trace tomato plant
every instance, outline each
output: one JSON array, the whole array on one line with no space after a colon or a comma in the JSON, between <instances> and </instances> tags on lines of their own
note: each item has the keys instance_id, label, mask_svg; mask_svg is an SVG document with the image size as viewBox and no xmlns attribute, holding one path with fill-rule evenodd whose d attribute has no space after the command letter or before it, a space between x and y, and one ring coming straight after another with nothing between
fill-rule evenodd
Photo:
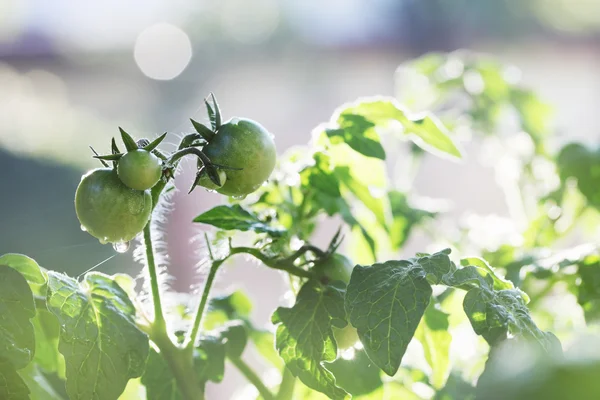
<instances>
[{"instance_id":1,"label":"tomato plant","mask_svg":"<svg viewBox=\"0 0 600 400\"><path fill-rule=\"evenodd\" d=\"M600 360L596 345L577 339L580 332L593 333L600 316L599 192L600 153L583 145L554 142L549 107L530 90L506 76L506 67L488 58L464 53L426 55L398 69L399 97L366 97L339 107L328 122L315 128L309 145L289 150L276 160L273 136L258 123L241 117L224 122L214 95L205 100L208 124L191 120L194 131L183 136L175 150L169 153L157 148L166 136L136 140L121 128L124 153L113 138L110 154L94 155L105 166L84 176L75 195L76 213L87 232L123 251L123 243L139 237L145 282L141 290L130 275L89 272L79 279L46 269L22 254L0 256L0 399L205 399L208 384L219 384L232 367L238 370L253 388L242 397L267 400L318 399L464 399L600 398L596 377ZM201 267L206 276L201 294L176 295L164 287L156 259L160 204L167 203L183 157L194 157L198 169L190 191L199 186L224 194L222 205L201 210L193 222L204 227ZM483 156L495 170L508 207L508 217L469 215L460 219L434 201L417 195L418 165L429 156L441 157L438 163L466 162L464 147L477 154L478 147L494 149ZM252 299L239 290L215 296L210 289L229 259L241 256L256 259L262 266L284 276L290 287L284 303L273 311L269 326L258 326L252 318ZM267 379L249 360L251 346L280 379ZM337 226L323 244L316 240L317 227ZM408 251L420 237L424 252ZM513 135L507 134L506 112L512 125ZM400 85L405 81L422 83L417 87Z\"/></svg>"}]
</instances>

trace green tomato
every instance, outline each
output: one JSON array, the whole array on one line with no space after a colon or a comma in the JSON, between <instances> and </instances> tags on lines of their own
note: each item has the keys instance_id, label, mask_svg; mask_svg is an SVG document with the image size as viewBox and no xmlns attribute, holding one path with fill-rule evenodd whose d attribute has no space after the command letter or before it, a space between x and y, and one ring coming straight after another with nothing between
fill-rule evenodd
<instances>
[{"instance_id":1,"label":"green tomato","mask_svg":"<svg viewBox=\"0 0 600 400\"><path fill-rule=\"evenodd\" d=\"M83 176L75 194L75 209L82 228L98 239L103 243L109 242L113 243L128 242L141 232L149 220L152 209L152 199L149 191L133 190L124 185L113 169L95 169Z\"/></svg>"},{"instance_id":2,"label":"green tomato","mask_svg":"<svg viewBox=\"0 0 600 400\"><path fill-rule=\"evenodd\" d=\"M224 170L217 170L221 182L221 186L217 186L208 176L205 172L200 179L198 183L198 185L210 190L215 190L223 186L227 180L227 178L226 174Z\"/></svg>"},{"instance_id":3,"label":"green tomato","mask_svg":"<svg viewBox=\"0 0 600 400\"><path fill-rule=\"evenodd\" d=\"M325 260L323 262L322 266L324 274L332 281L341 281L347 284L350 280L351 275L354 265L348 258L341 254L335 253Z\"/></svg>"},{"instance_id":4,"label":"green tomato","mask_svg":"<svg viewBox=\"0 0 600 400\"><path fill-rule=\"evenodd\" d=\"M345 350L355 345L359 341L359 337L357 331L353 326L348 323L347 327L339 328L333 327L333 331L334 335L337 345L338 349Z\"/></svg>"},{"instance_id":5,"label":"green tomato","mask_svg":"<svg viewBox=\"0 0 600 400\"><path fill-rule=\"evenodd\" d=\"M274 141L272 136L266 129L256 122L248 119L234 118L222 125L210 142L202 149L212 163L234 168L240 168L240 170L225 170L227 178L225 184L215 190L220 193L229 196L240 197L245 196L255 191L268 179L274 168L276 161L276 150Z\"/></svg>"},{"instance_id":6,"label":"green tomato","mask_svg":"<svg viewBox=\"0 0 600 400\"><path fill-rule=\"evenodd\" d=\"M152 188L160 180L162 172L162 164L160 159L150 152L142 149L138 149L128 152L119 159L117 169L118 176L125 185L132 189L139 190L144 190Z\"/></svg>"}]
</instances>

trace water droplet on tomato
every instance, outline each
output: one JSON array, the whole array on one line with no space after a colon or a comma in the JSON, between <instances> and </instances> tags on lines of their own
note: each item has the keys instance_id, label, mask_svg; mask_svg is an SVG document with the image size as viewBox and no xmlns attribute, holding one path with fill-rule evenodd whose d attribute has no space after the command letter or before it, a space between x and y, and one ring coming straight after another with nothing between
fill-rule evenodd
<instances>
[{"instance_id":1,"label":"water droplet on tomato","mask_svg":"<svg viewBox=\"0 0 600 400\"><path fill-rule=\"evenodd\" d=\"M127 252L130 246L130 242L117 242L112 244L115 251L119 253L123 253Z\"/></svg>"},{"instance_id":2,"label":"water droplet on tomato","mask_svg":"<svg viewBox=\"0 0 600 400\"><path fill-rule=\"evenodd\" d=\"M108 242L108 238L104 237L106 238L100 238L99 241L101 244L107 244Z\"/></svg>"},{"instance_id":3,"label":"water droplet on tomato","mask_svg":"<svg viewBox=\"0 0 600 400\"><path fill-rule=\"evenodd\" d=\"M205 188L206 191L210 193L216 193L216 190L210 189Z\"/></svg>"},{"instance_id":4,"label":"water droplet on tomato","mask_svg":"<svg viewBox=\"0 0 600 400\"><path fill-rule=\"evenodd\" d=\"M87 230L85 226L84 225L80 225L80 227L81 231L86 232L87 232Z\"/></svg>"},{"instance_id":5,"label":"water droplet on tomato","mask_svg":"<svg viewBox=\"0 0 600 400\"><path fill-rule=\"evenodd\" d=\"M238 196L232 196L232 198L238 200L242 200L246 198L248 196L246 195L242 195Z\"/></svg>"}]
</instances>

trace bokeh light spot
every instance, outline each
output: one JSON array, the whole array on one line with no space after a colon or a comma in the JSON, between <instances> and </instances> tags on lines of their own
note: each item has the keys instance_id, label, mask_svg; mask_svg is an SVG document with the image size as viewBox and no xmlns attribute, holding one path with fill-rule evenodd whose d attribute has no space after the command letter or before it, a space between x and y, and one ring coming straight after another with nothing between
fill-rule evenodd
<instances>
[{"instance_id":1,"label":"bokeh light spot","mask_svg":"<svg viewBox=\"0 0 600 400\"><path fill-rule=\"evenodd\" d=\"M151 26L146 29L137 37L134 49L134 57L136 62L142 73L150 78L158 80L170 80L175 78L180 75L189 63L192 55L192 47L188 35L179 28L173 25L165 23L160 23Z\"/></svg>"}]
</instances>

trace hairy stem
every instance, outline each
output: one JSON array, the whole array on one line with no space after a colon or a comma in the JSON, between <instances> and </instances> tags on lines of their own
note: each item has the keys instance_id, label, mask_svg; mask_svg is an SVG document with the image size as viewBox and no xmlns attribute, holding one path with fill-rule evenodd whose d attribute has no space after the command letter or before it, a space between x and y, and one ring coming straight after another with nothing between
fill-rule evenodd
<instances>
[{"instance_id":1,"label":"hairy stem","mask_svg":"<svg viewBox=\"0 0 600 400\"><path fill-rule=\"evenodd\" d=\"M282 381L280 385L279 390L275 399L278 400L292 400L293 398L294 390L296 379L292 374L287 367L284 366L283 371Z\"/></svg>"},{"instance_id":2,"label":"hairy stem","mask_svg":"<svg viewBox=\"0 0 600 400\"><path fill-rule=\"evenodd\" d=\"M202 297L195 314L194 322L184 345L188 350L193 349L194 344L195 344L200 327L205 308L208 301L209 294L217 272L219 267L226 260L217 260L212 263L206 282L204 286Z\"/></svg>"},{"instance_id":3,"label":"hairy stem","mask_svg":"<svg viewBox=\"0 0 600 400\"><path fill-rule=\"evenodd\" d=\"M154 253L151 235L151 225L152 221L150 219L143 231L144 239L144 244L146 252L146 261L150 279L152 298L154 309L154 320L152 324L155 327L152 329L165 330L166 333L166 325L163 313L156 264L155 266Z\"/></svg>"},{"instance_id":4,"label":"hairy stem","mask_svg":"<svg viewBox=\"0 0 600 400\"><path fill-rule=\"evenodd\" d=\"M275 398L268 387L263 383L261 378L240 358L230 358L230 360L235 367L243 374L248 381L254 385L260 394L263 400L275 400Z\"/></svg>"}]
</instances>

